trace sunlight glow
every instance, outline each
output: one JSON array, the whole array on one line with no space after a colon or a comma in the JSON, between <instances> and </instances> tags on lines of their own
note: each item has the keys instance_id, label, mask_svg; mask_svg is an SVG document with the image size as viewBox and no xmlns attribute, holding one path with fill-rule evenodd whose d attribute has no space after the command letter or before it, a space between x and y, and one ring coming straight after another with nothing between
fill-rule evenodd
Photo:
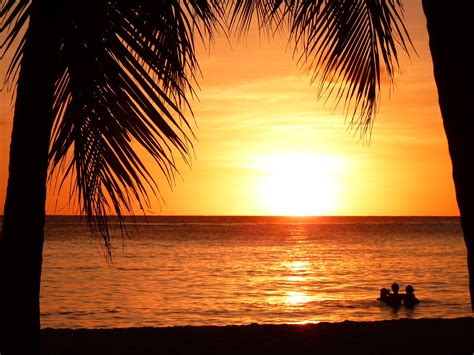
<instances>
[{"instance_id":1,"label":"sunlight glow","mask_svg":"<svg viewBox=\"0 0 474 355\"><path fill-rule=\"evenodd\" d=\"M290 271L293 273L300 273L307 272L310 268L311 264L307 261L288 261L290 262L285 262L284 264L288 269Z\"/></svg>"},{"instance_id":2,"label":"sunlight glow","mask_svg":"<svg viewBox=\"0 0 474 355\"><path fill-rule=\"evenodd\" d=\"M307 261L293 261L289 262L285 262L284 265L287 269L290 274L287 278L288 281L293 282L300 282L307 281L307 279L306 275L310 272L311 266L309 262Z\"/></svg>"},{"instance_id":3,"label":"sunlight glow","mask_svg":"<svg viewBox=\"0 0 474 355\"><path fill-rule=\"evenodd\" d=\"M309 216L329 214L335 210L337 203L337 196L340 189L336 178L344 165L342 159L334 156L325 156L302 154L285 154L263 157L258 162L259 168L262 172L262 177L260 185L260 196L261 202L268 213L273 215L296 216Z\"/></svg>"},{"instance_id":4,"label":"sunlight glow","mask_svg":"<svg viewBox=\"0 0 474 355\"><path fill-rule=\"evenodd\" d=\"M286 295L286 303L291 305L295 305L307 303L311 301L312 301L312 297L302 292L296 291L288 291Z\"/></svg>"}]
</instances>

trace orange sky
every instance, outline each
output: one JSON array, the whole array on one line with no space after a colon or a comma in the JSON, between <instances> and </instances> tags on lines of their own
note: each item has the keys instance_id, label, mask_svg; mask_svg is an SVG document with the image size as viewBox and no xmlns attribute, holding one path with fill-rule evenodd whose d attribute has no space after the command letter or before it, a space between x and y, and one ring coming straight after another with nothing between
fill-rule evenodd
<instances>
[{"instance_id":1,"label":"orange sky","mask_svg":"<svg viewBox=\"0 0 474 355\"><path fill-rule=\"evenodd\" d=\"M421 1L409 0L405 2L407 26L419 56L413 55L411 60L403 56L395 90L389 95L386 89L369 146L362 144L348 130L341 111L333 111L316 100L316 89L309 86L310 77L299 69L286 48L286 36L269 41L259 37L257 31L251 31L246 41L218 39L210 51L202 48L199 56L203 77L200 81L199 100L193 106L198 127L194 130L200 140L194 144L196 156L190 169L182 164L182 179L177 180L172 193L155 168L166 203L160 207L157 201L148 214L211 215L325 214L332 215L457 215L449 156L438 106L424 17L421 8ZM3 92L0 101L0 214L3 210L7 175L9 138L12 118L8 98ZM66 193L56 202L56 195L50 192L47 204L47 214L72 214L76 209L67 206Z\"/></svg>"}]
</instances>

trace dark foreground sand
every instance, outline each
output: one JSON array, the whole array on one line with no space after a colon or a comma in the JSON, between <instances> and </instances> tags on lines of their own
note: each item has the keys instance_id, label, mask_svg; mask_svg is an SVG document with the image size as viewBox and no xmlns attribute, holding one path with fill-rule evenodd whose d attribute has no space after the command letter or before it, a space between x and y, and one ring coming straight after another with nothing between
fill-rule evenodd
<instances>
[{"instance_id":1,"label":"dark foreground sand","mask_svg":"<svg viewBox=\"0 0 474 355\"><path fill-rule=\"evenodd\" d=\"M258 325L215 327L180 327L156 328L98 329L94 330L46 329L42 330L43 354L87 355L100 354L237 354L241 355L254 354L435 354L474 354L474 318L459 318L457 319L429 319L413 320L405 319L392 321L327 323L300 325Z\"/></svg>"}]
</instances>

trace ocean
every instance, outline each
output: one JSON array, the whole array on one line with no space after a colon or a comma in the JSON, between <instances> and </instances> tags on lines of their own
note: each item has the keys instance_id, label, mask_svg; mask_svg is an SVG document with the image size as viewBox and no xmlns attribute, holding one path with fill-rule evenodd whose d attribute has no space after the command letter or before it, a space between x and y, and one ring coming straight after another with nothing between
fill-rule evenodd
<instances>
[{"instance_id":1,"label":"ocean","mask_svg":"<svg viewBox=\"0 0 474 355\"><path fill-rule=\"evenodd\" d=\"M403 318L463 317L472 315L470 311L465 247L458 218L444 217L157 217L139 218L135 225L127 224L127 235L122 236L119 229L113 228L112 261L108 260L99 240L91 237L86 224L78 217L48 217L46 229L41 298L42 327L65 328L108 328L153 326L222 325L260 323L292 323L385 320ZM376 301L381 287L389 288L396 281L403 291L407 283L414 286L416 296L422 301L414 308L393 308Z\"/></svg>"}]
</instances>

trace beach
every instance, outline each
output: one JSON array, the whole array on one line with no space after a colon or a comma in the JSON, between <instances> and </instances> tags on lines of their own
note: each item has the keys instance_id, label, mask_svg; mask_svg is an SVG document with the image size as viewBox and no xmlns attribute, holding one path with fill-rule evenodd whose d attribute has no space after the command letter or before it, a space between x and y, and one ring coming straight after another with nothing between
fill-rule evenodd
<instances>
[{"instance_id":1,"label":"beach","mask_svg":"<svg viewBox=\"0 0 474 355\"><path fill-rule=\"evenodd\" d=\"M474 354L474 318L465 317L453 319L407 319L367 322L356 322L348 321L336 323L263 325L255 324L239 326L193 326L153 328L79 329L57 329L47 328L42 330L42 354L60 355L93 354L221 354L349 354Z\"/></svg>"}]
</instances>

